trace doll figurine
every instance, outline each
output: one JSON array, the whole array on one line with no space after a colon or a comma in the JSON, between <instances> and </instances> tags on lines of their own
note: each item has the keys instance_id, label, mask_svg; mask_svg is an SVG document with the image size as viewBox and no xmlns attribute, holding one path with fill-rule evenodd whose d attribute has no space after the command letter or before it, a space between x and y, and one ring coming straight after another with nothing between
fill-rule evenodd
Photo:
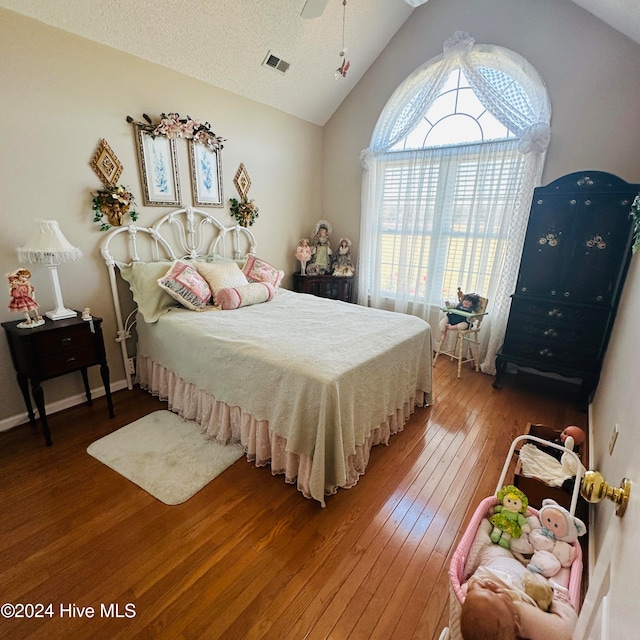
<instances>
[{"instance_id":1,"label":"doll figurine","mask_svg":"<svg viewBox=\"0 0 640 640\"><path fill-rule=\"evenodd\" d=\"M300 275L306 275L306 266L311 258L311 250L308 239L305 238L300 240L298 247L296 248L295 255L296 259L300 262L301 268Z\"/></svg>"},{"instance_id":2,"label":"doll figurine","mask_svg":"<svg viewBox=\"0 0 640 640\"><path fill-rule=\"evenodd\" d=\"M8 279L10 288L11 300L9 304L9 309L14 312L22 312L25 316L25 321L18 324L18 328L34 328L45 323L38 311L39 306L35 299L35 291L33 286L30 282L31 273L28 269L21 268L8 275ZM31 312L34 312L34 318L31 317Z\"/></svg>"},{"instance_id":3,"label":"doll figurine","mask_svg":"<svg viewBox=\"0 0 640 640\"><path fill-rule=\"evenodd\" d=\"M351 242L349 238L345 237L341 239L335 258L333 273L334 276L348 277L354 275L354 268L350 256Z\"/></svg>"},{"instance_id":4,"label":"doll figurine","mask_svg":"<svg viewBox=\"0 0 640 640\"><path fill-rule=\"evenodd\" d=\"M330 245L331 226L326 220L321 220L317 223L311 243L311 260L308 268L307 273L311 275L327 274L331 272L332 252Z\"/></svg>"},{"instance_id":5,"label":"doll figurine","mask_svg":"<svg viewBox=\"0 0 640 640\"><path fill-rule=\"evenodd\" d=\"M450 312L439 322L440 338L443 343L446 338L447 331L452 330L467 330L470 326L468 319L461 315ZM479 302L479 297L475 294L467 294L463 296L458 304L454 306L448 301L445 302L445 307L472 313L474 312Z\"/></svg>"},{"instance_id":6,"label":"doll figurine","mask_svg":"<svg viewBox=\"0 0 640 640\"><path fill-rule=\"evenodd\" d=\"M496 496L501 503L494 508L494 514L490 517L490 521L494 528L490 536L492 542L509 550L511 538L519 538L523 533L529 533L530 527L524 515L528 506L528 498L518 489L512 485L506 485L497 492Z\"/></svg>"}]
</instances>

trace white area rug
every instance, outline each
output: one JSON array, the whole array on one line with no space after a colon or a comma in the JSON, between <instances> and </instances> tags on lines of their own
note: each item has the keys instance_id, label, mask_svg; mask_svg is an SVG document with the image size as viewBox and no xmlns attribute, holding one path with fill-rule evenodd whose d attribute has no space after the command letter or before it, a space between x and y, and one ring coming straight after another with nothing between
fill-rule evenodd
<instances>
[{"instance_id":1,"label":"white area rug","mask_svg":"<svg viewBox=\"0 0 640 640\"><path fill-rule=\"evenodd\" d=\"M224 446L206 438L197 424L184 421L172 412L161 410L150 414L92 443L87 449L88 453L166 504L175 505L187 500L241 457L243 453L240 448L232 445Z\"/></svg>"}]
</instances>

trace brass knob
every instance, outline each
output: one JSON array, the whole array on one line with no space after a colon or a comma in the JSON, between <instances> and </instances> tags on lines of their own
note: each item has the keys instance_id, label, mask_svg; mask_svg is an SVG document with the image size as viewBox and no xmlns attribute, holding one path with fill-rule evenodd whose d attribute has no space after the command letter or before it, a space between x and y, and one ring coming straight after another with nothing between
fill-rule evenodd
<instances>
[{"instance_id":1,"label":"brass knob","mask_svg":"<svg viewBox=\"0 0 640 640\"><path fill-rule=\"evenodd\" d=\"M606 498L610 500L616 504L616 515L623 518L629 499L631 483L627 478L623 478L620 487L613 487L609 485L598 471L591 470L586 472L583 478L581 486L581 494L589 503L597 503Z\"/></svg>"}]
</instances>

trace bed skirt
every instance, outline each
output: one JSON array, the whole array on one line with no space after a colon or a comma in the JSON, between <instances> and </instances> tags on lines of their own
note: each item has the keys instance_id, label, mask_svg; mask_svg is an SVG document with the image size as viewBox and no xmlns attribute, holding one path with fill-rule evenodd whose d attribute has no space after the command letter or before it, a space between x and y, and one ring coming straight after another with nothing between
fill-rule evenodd
<instances>
[{"instance_id":1,"label":"bed skirt","mask_svg":"<svg viewBox=\"0 0 640 640\"><path fill-rule=\"evenodd\" d=\"M143 389L168 402L168 408L186 420L196 422L211 439L224 444L232 443L241 445L249 461L259 467L271 465L272 475L283 474L287 483L296 484L298 489L305 497L318 500L325 507L324 497L311 495L311 484L312 458L308 455L287 451L285 438L276 434L270 429L268 421L255 419L241 408L217 400L211 394L184 380L168 369L143 356L137 356L137 381ZM358 445L345 461L347 476L344 482L338 485L324 483L324 495L334 495L340 487L346 489L355 486L368 465L371 448L378 444L387 444L390 436L400 432L416 406L423 406L426 394L418 390L384 422L372 428L364 443Z\"/></svg>"}]
</instances>

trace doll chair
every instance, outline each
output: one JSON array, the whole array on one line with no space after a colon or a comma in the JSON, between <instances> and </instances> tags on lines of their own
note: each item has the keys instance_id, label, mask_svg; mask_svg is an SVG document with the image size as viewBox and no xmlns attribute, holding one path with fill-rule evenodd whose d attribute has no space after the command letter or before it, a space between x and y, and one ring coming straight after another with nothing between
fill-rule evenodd
<instances>
[{"instance_id":1,"label":"doll chair","mask_svg":"<svg viewBox=\"0 0 640 640\"><path fill-rule=\"evenodd\" d=\"M446 313L453 313L457 315L464 316L469 325L468 329L462 330L449 331L438 347L433 362L434 366L439 355L445 355L458 361L457 370L457 378L461 378L461 369L463 364L472 363L478 373L479 369L479 348L478 335L483 318L487 313L488 299L478 295L479 301L473 312L469 313L454 308L442 307L441 310ZM459 286L457 292L459 303L465 297ZM455 333L455 339L451 346L451 338L450 333Z\"/></svg>"}]
</instances>

